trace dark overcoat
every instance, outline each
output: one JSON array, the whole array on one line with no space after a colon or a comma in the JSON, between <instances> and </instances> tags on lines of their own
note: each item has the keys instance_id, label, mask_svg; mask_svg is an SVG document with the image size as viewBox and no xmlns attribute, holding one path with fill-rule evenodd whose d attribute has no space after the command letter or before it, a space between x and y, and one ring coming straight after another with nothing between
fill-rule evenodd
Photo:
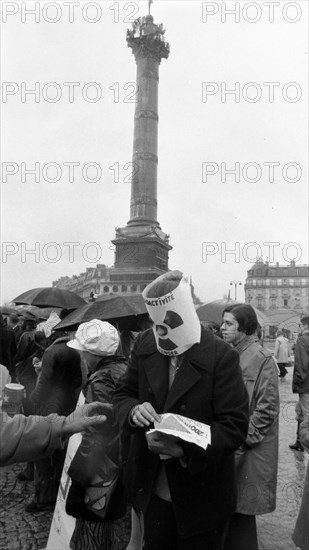
<instances>
[{"instance_id":1,"label":"dark overcoat","mask_svg":"<svg viewBox=\"0 0 309 550\"><path fill-rule=\"evenodd\" d=\"M43 355L41 372L37 380L36 386L31 395L31 399L35 406L35 413L45 416L52 413L56 413L66 416L74 411L78 398L82 383L82 375L80 363L80 357L78 351L67 346L68 337L63 337L54 341L45 351Z\"/></svg>"},{"instance_id":2,"label":"dark overcoat","mask_svg":"<svg viewBox=\"0 0 309 550\"><path fill-rule=\"evenodd\" d=\"M137 510L145 511L149 502L160 463L160 457L148 450L144 429L131 427L129 421L129 414L132 408L139 403L150 402L158 413L173 412L202 422L211 426L211 444L205 451L196 445L184 443L183 446L188 467L183 467L178 459L170 458L165 461L166 472L180 537L184 538L213 529L224 522L234 512L236 501L233 452L245 441L248 425L248 398L240 370L238 353L227 344L208 331L202 330L201 342L195 345L187 351L170 389L169 388L169 358L158 352L152 328L139 336L132 351L127 371L121 379L113 398L118 414L119 421L130 441L130 448L124 460L124 478L130 501Z\"/></svg>"},{"instance_id":3,"label":"dark overcoat","mask_svg":"<svg viewBox=\"0 0 309 550\"><path fill-rule=\"evenodd\" d=\"M295 345L294 354L294 366L292 388L294 393L300 394L309 392L309 333L307 332L299 336Z\"/></svg>"}]
</instances>

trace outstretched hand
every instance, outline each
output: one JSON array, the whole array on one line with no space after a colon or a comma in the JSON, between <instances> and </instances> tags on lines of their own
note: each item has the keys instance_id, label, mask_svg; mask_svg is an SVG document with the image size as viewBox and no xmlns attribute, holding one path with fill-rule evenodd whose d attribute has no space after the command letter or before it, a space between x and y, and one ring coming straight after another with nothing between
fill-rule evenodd
<instances>
[{"instance_id":1,"label":"outstretched hand","mask_svg":"<svg viewBox=\"0 0 309 550\"><path fill-rule=\"evenodd\" d=\"M68 416L67 416L63 425L62 432L63 436L68 437L74 434L82 431L89 427L100 425L107 421L113 419L113 408L111 404L96 402L79 406Z\"/></svg>"}]
</instances>

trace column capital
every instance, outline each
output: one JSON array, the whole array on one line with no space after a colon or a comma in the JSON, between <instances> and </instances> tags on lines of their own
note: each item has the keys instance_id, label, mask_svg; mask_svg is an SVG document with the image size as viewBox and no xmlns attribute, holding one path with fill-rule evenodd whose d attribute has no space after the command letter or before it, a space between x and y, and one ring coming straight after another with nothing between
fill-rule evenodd
<instances>
[{"instance_id":1,"label":"column capital","mask_svg":"<svg viewBox=\"0 0 309 550\"><path fill-rule=\"evenodd\" d=\"M127 45L131 48L136 60L145 57L154 59L160 63L162 58L168 58L170 50L169 44L166 42L164 37L165 31L162 24L158 25L154 24L152 15L148 15L148 16L136 19L132 24L133 30L127 30Z\"/></svg>"}]
</instances>

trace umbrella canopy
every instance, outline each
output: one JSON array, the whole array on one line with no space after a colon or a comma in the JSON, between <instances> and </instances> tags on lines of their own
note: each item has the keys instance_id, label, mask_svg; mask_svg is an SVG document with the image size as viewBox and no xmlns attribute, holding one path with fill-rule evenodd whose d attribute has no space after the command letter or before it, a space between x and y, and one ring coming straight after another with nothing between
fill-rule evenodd
<instances>
[{"instance_id":1,"label":"umbrella canopy","mask_svg":"<svg viewBox=\"0 0 309 550\"><path fill-rule=\"evenodd\" d=\"M217 300L201 305L196 311L199 318L202 322L211 322L220 325L222 324L222 318L223 312L227 306L240 304L240 302L234 301L229 300L229 301L220 299L222 300ZM258 322L261 327L267 324L268 320L266 316L259 310L253 306L253 308L257 316Z\"/></svg>"},{"instance_id":2,"label":"umbrella canopy","mask_svg":"<svg viewBox=\"0 0 309 550\"><path fill-rule=\"evenodd\" d=\"M51 308L53 307L45 308L41 308L36 306L24 305L18 305L16 309L17 313L20 317L24 312L29 311L35 315L40 320L47 320L53 310L54 311L58 314L62 311L62 308Z\"/></svg>"},{"instance_id":3,"label":"umbrella canopy","mask_svg":"<svg viewBox=\"0 0 309 550\"><path fill-rule=\"evenodd\" d=\"M15 308L8 306L2 306L1 305L0 310L3 315L10 315L12 313L18 314L17 308L16 310Z\"/></svg>"},{"instance_id":4,"label":"umbrella canopy","mask_svg":"<svg viewBox=\"0 0 309 550\"><path fill-rule=\"evenodd\" d=\"M111 295L99 297L95 302L85 305L66 316L55 328L55 330L75 330L79 324L95 319L105 320L118 325L119 329L137 330L136 325L142 315L146 317L147 311L142 295L138 294L128 294L126 295Z\"/></svg>"},{"instance_id":5,"label":"umbrella canopy","mask_svg":"<svg viewBox=\"0 0 309 550\"><path fill-rule=\"evenodd\" d=\"M68 309L77 308L86 303L85 300L78 295L70 291L54 287L45 287L41 288L35 288L23 293L12 300L16 304L26 304L44 308L47 307L56 307Z\"/></svg>"},{"instance_id":6,"label":"umbrella canopy","mask_svg":"<svg viewBox=\"0 0 309 550\"><path fill-rule=\"evenodd\" d=\"M292 334L299 334L299 329L300 319L305 316L305 313L297 312L293 310L287 310L281 309L277 310L269 311L268 316L268 325L276 328L277 329L283 329L290 332ZM273 329L271 334L275 335L275 330Z\"/></svg>"}]
</instances>

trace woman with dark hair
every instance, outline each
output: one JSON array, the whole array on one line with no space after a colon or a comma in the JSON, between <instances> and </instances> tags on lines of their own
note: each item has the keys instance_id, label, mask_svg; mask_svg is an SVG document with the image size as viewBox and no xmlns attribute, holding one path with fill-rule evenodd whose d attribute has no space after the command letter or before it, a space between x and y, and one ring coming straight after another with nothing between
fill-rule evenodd
<instances>
[{"instance_id":1,"label":"woman with dark hair","mask_svg":"<svg viewBox=\"0 0 309 550\"><path fill-rule=\"evenodd\" d=\"M235 453L236 478L238 495L236 512L232 519L224 550L258 550L256 522L256 515L273 512L276 505L276 492L278 457L278 426L279 404L278 381L277 367L270 352L266 350L260 345L256 333L259 324L254 310L249 304L240 304L227 307L223 314L223 322L221 328L223 339L234 347L239 353L242 372L244 381L249 397L249 426L246 441Z\"/></svg>"}]
</instances>

